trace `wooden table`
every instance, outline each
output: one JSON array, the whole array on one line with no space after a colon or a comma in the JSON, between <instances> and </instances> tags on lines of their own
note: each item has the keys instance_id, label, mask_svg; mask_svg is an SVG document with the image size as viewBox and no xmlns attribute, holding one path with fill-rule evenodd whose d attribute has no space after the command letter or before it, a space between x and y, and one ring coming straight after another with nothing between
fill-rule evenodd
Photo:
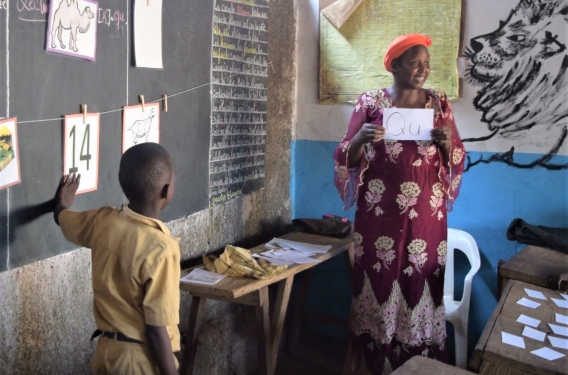
<instances>
[{"instance_id":1,"label":"wooden table","mask_svg":"<svg viewBox=\"0 0 568 375\"><path fill-rule=\"evenodd\" d=\"M261 374L272 375L275 369L282 332L292 284L295 274L312 268L319 263L291 265L284 271L266 280L259 280L248 277L226 277L215 285L211 286L180 282L180 289L192 294L192 302L188 321L187 336L182 361L180 375L192 374L197 350L199 333L203 318L205 302L207 298L254 306L256 307L256 320L258 340L258 351ZM293 232L281 237L289 240L320 245L332 245L331 250L315 257L323 262L341 253L349 254L349 259L353 259L353 244L352 235L344 239L340 239L298 232ZM269 317L269 309L268 286L278 282L278 288L273 315ZM264 245L260 245L249 250L254 253L265 251ZM191 270L184 270L182 276L186 275Z\"/></svg>"},{"instance_id":2,"label":"wooden table","mask_svg":"<svg viewBox=\"0 0 568 375\"><path fill-rule=\"evenodd\" d=\"M568 272L568 254L546 248L529 245L511 258L510 260L503 263L498 267L498 290L499 296L508 280L518 280L546 288L548 287L546 282L549 275Z\"/></svg>"},{"instance_id":3,"label":"wooden table","mask_svg":"<svg viewBox=\"0 0 568 375\"><path fill-rule=\"evenodd\" d=\"M521 313L541 321L537 329L548 334L552 332L547 323L555 323L555 313L568 314L568 309L559 308L551 301L550 297L562 299L558 292L516 280L512 280L507 283L500 300L481 336L470 361L470 370L481 374L518 375L536 374L543 375L553 375L568 374L568 354L568 350L553 348L547 338L544 343L524 336L525 349L520 348L502 343L502 331L521 337L524 325L516 321ZM567 356L553 361L549 361L530 353L545 346ZM534 310L516 303L522 296L543 304ZM547 297L546 301L529 298L525 292L524 288L540 291Z\"/></svg>"},{"instance_id":4,"label":"wooden table","mask_svg":"<svg viewBox=\"0 0 568 375\"><path fill-rule=\"evenodd\" d=\"M392 375L473 375L473 373L438 361L433 359L421 356L414 356L402 366L392 373Z\"/></svg>"}]
</instances>

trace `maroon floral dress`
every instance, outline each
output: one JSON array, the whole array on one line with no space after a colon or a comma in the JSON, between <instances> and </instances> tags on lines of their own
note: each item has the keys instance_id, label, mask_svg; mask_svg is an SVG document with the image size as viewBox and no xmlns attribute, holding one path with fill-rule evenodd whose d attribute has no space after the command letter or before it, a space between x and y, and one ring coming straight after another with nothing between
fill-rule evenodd
<instances>
[{"instance_id":1,"label":"maroon floral dress","mask_svg":"<svg viewBox=\"0 0 568 375\"><path fill-rule=\"evenodd\" d=\"M370 91L361 95L355 107L345 136L335 151L335 182L347 210L356 202L355 227L354 237L356 246L352 288L353 296L350 322L351 342L344 374L378 375L389 374L414 355L421 355L446 361L445 344L446 335L443 297L444 269L447 250L447 214L458 194L464 162L465 152L454 122L450 104L444 93L429 90L426 108L434 108L434 128L446 125L452 128L452 143L449 162L445 163L442 153L433 141L401 141L385 140L367 144L359 165L355 168L348 168L348 153L350 142L365 122L382 126L383 108L395 106L386 89Z\"/></svg>"}]
</instances>

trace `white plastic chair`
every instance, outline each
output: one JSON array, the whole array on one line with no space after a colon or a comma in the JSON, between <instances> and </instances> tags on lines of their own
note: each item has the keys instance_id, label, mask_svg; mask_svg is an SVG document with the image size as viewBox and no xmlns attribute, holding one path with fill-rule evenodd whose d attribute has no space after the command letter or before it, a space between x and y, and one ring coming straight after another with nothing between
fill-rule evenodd
<instances>
[{"instance_id":1,"label":"white plastic chair","mask_svg":"<svg viewBox=\"0 0 568 375\"><path fill-rule=\"evenodd\" d=\"M456 366L466 370L467 362L468 324L471 290L473 277L478 271L480 267L480 256L477 244L471 235L461 230L448 228L447 257L445 271L444 294L444 299L446 315L446 319L453 324L455 336L455 354ZM472 267L465 277L464 284L463 293L461 301L454 301L454 253L455 249L462 251L467 257Z\"/></svg>"}]
</instances>

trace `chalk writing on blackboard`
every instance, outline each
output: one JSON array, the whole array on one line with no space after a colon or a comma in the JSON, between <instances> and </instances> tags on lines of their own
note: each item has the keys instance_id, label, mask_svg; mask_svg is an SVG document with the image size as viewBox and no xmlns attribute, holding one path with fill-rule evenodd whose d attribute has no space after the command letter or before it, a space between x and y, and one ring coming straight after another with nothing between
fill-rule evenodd
<instances>
[{"instance_id":1,"label":"chalk writing on blackboard","mask_svg":"<svg viewBox=\"0 0 568 375\"><path fill-rule=\"evenodd\" d=\"M211 143L209 176L210 200L211 205L219 204L242 195L250 193L264 187L267 118L268 34L268 0L216 0L213 17L212 62L212 75L214 82L212 87Z\"/></svg>"}]
</instances>

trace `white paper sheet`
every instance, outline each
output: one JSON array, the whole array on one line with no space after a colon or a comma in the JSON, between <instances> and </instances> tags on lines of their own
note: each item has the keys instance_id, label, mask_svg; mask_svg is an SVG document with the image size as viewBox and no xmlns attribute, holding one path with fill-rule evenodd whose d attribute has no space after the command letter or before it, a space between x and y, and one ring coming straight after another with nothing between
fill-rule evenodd
<instances>
[{"instance_id":1,"label":"white paper sheet","mask_svg":"<svg viewBox=\"0 0 568 375\"><path fill-rule=\"evenodd\" d=\"M517 304L519 304L529 308L534 309L538 308L541 304L523 297L518 302L517 300Z\"/></svg>"},{"instance_id":2,"label":"white paper sheet","mask_svg":"<svg viewBox=\"0 0 568 375\"><path fill-rule=\"evenodd\" d=\"M550 323L549 324L549 325L552 330L555 334L564 336L568 336L568 326L561 326Z\"/></svg>"},{"instance_id":3,"label":"white paper sheet","mask_svg":"<svg viewBox=\"0 0 568 375\"><path fill-rule=\"evenodd\" d=\"M182 277L180 281L184 282L209 285L214 285L225 277L225 275L220 275L203 269L195 268L190 273L183 277Z\"/></svg>"},{"instance_id":4,"label":"white paper sheet","mask_svg":"<svg viewBox=\"0 0 568 375\"><path fill-rule=\"evenodd\" d=\"M555 351L549 348L545 347L531 352L533 354L548 360L550 361L558 359L564 357L565 355L561 353Z\"/></svg>"},{"instance_id":5,"label":"white paper sheet","mask_svg":"<svg viewBox=\"0 0 568 375\"><path fill-rule=\"evenodd\" d=\"M327 253L331 249L332 245L317 245L306 243L277 238L274 238L264 246L275 249L279 248L288 249L292 249L302 253L306 255L311 255Z\"/></svg>"},{"instance_id":6,"label":"white paper sheet","mask_svg":"<svg viewBox=\"0 0 568 375\"><path fill-rule=\"evenodd\" d=\"M517 320L517 322L518 322L522 324L536 328L540 324L540 320L521 314Z\"/></svg>"},{"instance_id":7,"label":"white paper sheet","mask_svg":"<svg viewBox=\"0 0 568 375\"><path fill-rule=\"evenodd\" d=\"M538 341L544 341L546 337L546 333L535 329L530 327L525 326L523 331L522 334L523 336L531 338Z\"/></svg>"},{"instance_id":8,"label":"white paper sheet","mask_svg":"<svg viewBox=\"0 0 568 375\"><path fill-rule=\"evenodd\" d=\"M137 67L156 68L163 68L162 55L162 0L136 0L134 7L134 40L135 62Z\"/></svg>"},{"instance_id":9,"label":"white paper sheet","mask_svg":"<svg viewBox=\"0 0 568 375\"><path fill-rule=\"evenodd\" d=\"M556 313L555 316L557 324L558 323L564 324L568 325L568 316Z\"/></svg>"},{"instance_id":10,"label":"white paper sheet","mask_svg":"<svg viewBox=\"0 0 568 375\"><path fill-rule=\"evenodd\" d=\"M568 294L564 294L560 293L561 296L566 300L568 300Z\"/></svg>"},{"instance_id":11,"label":"white paper sheet","mask_svg":"<svg viewBox=\"0 0 568 375\"><path fill-rule=\"evenodd\" d=\"M525 291L529 297L542 300L546 300L547 299L542 292L533 290L526 288L525 287Z\"/></svg>"},{"instance_id":12,"label":"white paper sheet","mask_svg":"<svg viewBox=\"0 0 568 375\"><path fill-rule=\"evenodd\" d=\"M278 259L295 263L300 264L315 263L319 263L320 261L316 259L307 256L295 250L276 249L274 250L270 250L260 253L262 255L271 258Z\"/></svg>"},{"instance_id":13,"label":"white paper sheet","mask_svg":"<svg viewBox=\"0 0 568 375\"><path fill-rule=\"evenodd\" d=\"M521 348L525 348L524 340L522 337L514 335L504 332L502 332L502 342L509 345L515 346Z\"/></svg>"},{"instance_id":14,"label":"white paper sheet","mask_svg":"<svg viewBox=\"0 0 568 375\"><path fill-rule=\"evenodd\" d=\"M563 349L568 349L568 339L560 338L552 336L548 336L548 338L552 346L556 348Z\"/></svg>"},{"instance_id":15,"label":"white paper sheet","mask_svg":"<svg viewBox=\"0 0 568 375\"><path fill-rule=\"evenodd\" d=\"M564 308L568 308L568 300L552 298L550 299L559 307Z\"/></svg>"},{"instance_id":16,"label":"white paper sheet","mask_svg":"<svg viewBox=\"0 0 568 375\"><path fill-rule=\"evenodd\" d=\"M384 139L393 140L419 140L428 141L432 139L431 134L434 123L434 114L433 109L419 109L397 108L385 108L383 111L383 126L386 130Z\"/></svg>"},{"instance_id":17,"label":"white paper sheet","mask_svg":"<svg viewBox=\"0 0 568 375\"><path fill-rule=\"evenodd\" d=\"M290 265L295 264L294 262L281 259L271 258L266 256L262 254L253 254L253 257L258 258L260 258L270 262L274 265L277 266L286 265Z\"/></svg>"}]
</instances>

